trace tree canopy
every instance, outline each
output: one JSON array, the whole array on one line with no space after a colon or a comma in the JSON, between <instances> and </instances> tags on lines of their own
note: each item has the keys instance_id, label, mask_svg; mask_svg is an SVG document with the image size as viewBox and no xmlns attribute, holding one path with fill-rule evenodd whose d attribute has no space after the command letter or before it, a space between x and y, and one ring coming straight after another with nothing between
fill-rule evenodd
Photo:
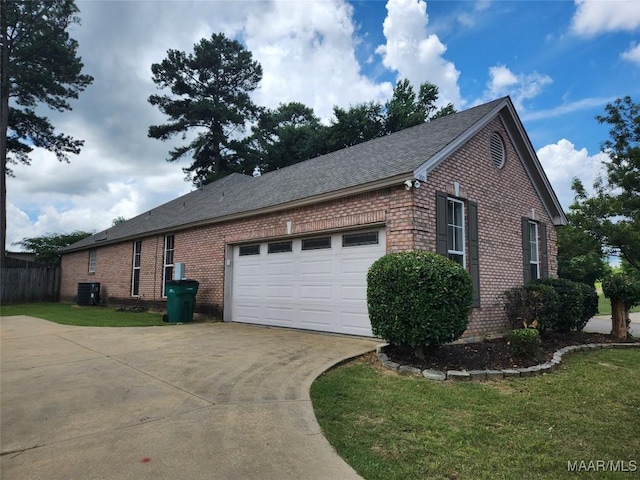
<instances>
[{"instance_id":1,"label":"tree canopy","mask_svg":"<svg viewBox=\"0 0 640 480\"><path fill-rule=\"evenodd\" d=\"M152 65L153 80L159 89L168 89L171 93L152 95L147 100L170 118L167 124L150 126L148 132L149 137L167 141L180 133L183 140L192 139L187 144L171 149L167 160L171 162L189 157L193 163L182 169L194 183L207 183L236 171L251 173L255 171L268 172L388 134L454 112L452 104L435 111L439 88L427 82L422 84L417 95L408 80L401 80L394 89L393 97L384 105L378 102L363 103L344 108L335 105L330 125L323 125L312 109L299 102L282 103L275 109L258 107L249 96L260 84L263 69L242 44L221 34L215 34L209 39L204 39L195 45L192 54L170 49L162 62ZM244 135L245 127L252 125L250 135Z\"/></svg>"},{"instance_id":2,"label":"tree canopy","mask_svg":"<svg viewBox=\"0 0 640 480\"><path fill-rule=\"evenodd\" d=\"M558 277L574 281L586 283L593 286L597 280L601 280L608 274L610 269L604 258L604 253L601 245L598 240L575 224L574 213L569 212L567 216L569 221L567 225L559 228L557 234L558 260Z\"/></svg>"},{"instance_id":3,"label":"tree canopy","mask_svg":"<svg viewBox=\"0 0 640 480\"><path fill-rule=\"evenodd\" d=\"M76 231L66 234L50 234L39 237L24 238L20 241L13 244L19 245L25 248L27 251L36 253L36 262L45 264L49 266L55 266L60 265L61 257L57 252L62 248L70 245L91 235L93 233L82 231Z\"/></svg>"},{"instance_id":4,"label":"tree canopy","mask_svg":"<svg viewBox=\"0 0 640 480\"><path fill-rule=\"evenodd\" d=\"M160 89L169 89L172 94L152 95L147 100L169 118L169 123L149 127L148 135L152 138L167 140L178 134L182 134L182 140L186 139L189 132L195 134L195 138L185 145L173 148L169 153L168 161L172 162L188 156L192 159L192 164L182 169L195 184L201 181L208 182L237 170L240 160L238 153L240 136L246 123L256 120L260 110L250 98L250 93L256 89L262 77L262 69L258 62L254 61L250 52L238 41L229 39L223 34L213 34L210 39L204 39L194 45L193 54L170 49L164 61L152 65L153 80Z\"/></svg>"},{"instance_id":5,"label":"tree canopy","mask_svg":"<svg viewBox=\"0 0 640 480\"><path fill-rule=\"evenodd\" d=\"M590 196L580 180L574 178L573 187L577 197L571 208L577 225L584 230L601 244L607 254L619 255L635 269L640 271L640 106L627 96L607 105L604 114L596 117L597 121L610 126L610 138L604 141L601 146L603 152L607 154L606 169L606 178L598 178L593 186L594 194Z\"/></svg>"},{"instance_id":6,"label":"tree canopy","mask_svg":"<svg viewBox=\"0 0 640 480\"><path fill-rule=\"evenodd\" d=\"M252 134L242 142L243 148L241 152L245 166L245 171L251 171L257 166L261 172L266 172L279 169L300 161L314 157L325 152L324 127L314 113L312 109L298 102L292 102L285 104L281 104L277 109L264 109L257 122L252 128Z\"/></svg>"},{"instance_id":7,"label":"tree canopy","mask_svg":"<svg viewBox=\"0 0 640 480\"><path fill-rule=\"evenodd\" d=\"M0 224L2 241L1 255L5 255L6 221L6 176L12 173L7 164L21 162L29 165L29 155L35 146L53 152L59 161L68 161L70 154L79 154L83 141L56 131L48 118L35 112L36 106L43 105L60 112L71 110L70 99L75 99L94 80L90 75L82 74L83 64L77 53L78 42L69 36L68 28L79 23L78 9L73 0L36 0L25 2L2 0L0 5L0 150L2 203Z\"/></svg>"}]
</instances>

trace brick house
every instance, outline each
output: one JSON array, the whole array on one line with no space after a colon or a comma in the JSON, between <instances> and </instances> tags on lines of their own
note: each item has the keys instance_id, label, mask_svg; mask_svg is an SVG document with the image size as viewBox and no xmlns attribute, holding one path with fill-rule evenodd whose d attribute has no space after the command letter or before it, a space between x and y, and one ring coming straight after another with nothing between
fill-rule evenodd
<instances>
[{"instance_id":1,"label":"brick house","mask_svg":"<svg viewBox=\"0 0 640 480\"><path fill-rule=\"evenodd\" d=\"M165 280L171 280L176 262L184 263L187 277L200 282L195 311L223 311L223 320L371 336L366 304L366 273L370 264L385 253L415 249L435 251L461 263L471 274L474 286L474 306L465 337L483 336L503 332L507 326L500 293L536 277L555 276L557 269L555 227L567 221L510 99L505 97L461 112L253 178L235 173L63 249L61 299L74 300L79 282L100 282L102 297L113 303L142 299L153 304L165 302Z\"/></svg>"}]
</instances>

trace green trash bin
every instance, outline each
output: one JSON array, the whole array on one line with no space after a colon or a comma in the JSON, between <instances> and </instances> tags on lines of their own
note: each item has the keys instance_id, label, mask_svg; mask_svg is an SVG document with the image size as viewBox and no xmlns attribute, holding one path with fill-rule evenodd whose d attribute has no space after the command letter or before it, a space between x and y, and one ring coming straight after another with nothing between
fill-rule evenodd
<instances>
[{"instance_id":1,"label":"green trash bin","mask_svg":"<svg viewBox=\"0 0 640 480\"><path fill-rule=\"evenodd\" d=\"M167 321L170 323L184 323L191 322L193 319L195 296L198 292L199 282L192 280L173 280L167 282L166 286L167 302Z\"/></svg>"}]
</instances>

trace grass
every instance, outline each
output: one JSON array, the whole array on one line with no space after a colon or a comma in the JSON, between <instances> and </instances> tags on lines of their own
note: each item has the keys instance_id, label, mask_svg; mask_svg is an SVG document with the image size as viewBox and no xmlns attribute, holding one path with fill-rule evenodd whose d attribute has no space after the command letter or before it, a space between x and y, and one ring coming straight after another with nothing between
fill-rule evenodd
<instances>
[{"instance_id":1,"label":"grass","mask_svg":"<svg viewBox=\"0 0 640 480\"><path fill-rule=\"evenodd\" d=\"M598 294L598 316L610 316L612 312L610 300L604 297L602 290L602 282L596 282L595 287ZM631 313L636 312L640 312L640 305L632 308L630 310Z\"/></svg>"},{"instance_id":2,"label":"grass","mask_svg":"<svg viewBox=\"0 0 640 480\"><path fill-rule=\"evenodd\" d=\"M360 359L327 372L313 383L311 393L316 415L325 435L340 455L365 479L496 479L629 478L629 473L573 473L568 471L568 462L598 460L634 462L640 471L640 374L640 352L631 350L601 350L571 355L557 372L543 376L488 383L439 383L401 376Z\"/></svg>"},{"instance_id":3,"label":"grass","mask_svg":"<svg viewBox=\"0 0 640 480\"><path fill-rule=\"evenodd\" d=\"M164 325L161 314L144 312L119 311L105 307L97 306L81 307L73 304L61 303L29 303L31 304L3 305L0 310L0 315L4 316L17 315L27 315L66 325L110 327L153 326Z\"/></svg>"}]
</instances>

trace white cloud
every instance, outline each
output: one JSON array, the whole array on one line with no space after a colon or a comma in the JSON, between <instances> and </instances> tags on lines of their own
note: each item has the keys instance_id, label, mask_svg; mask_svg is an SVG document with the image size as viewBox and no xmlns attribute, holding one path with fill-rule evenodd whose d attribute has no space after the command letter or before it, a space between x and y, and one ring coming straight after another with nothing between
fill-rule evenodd
<instances>
[{"instance_id":1,"label":"white cloud","mask_svg":"<svg viewBox=\"0 0 640 480\"><path fill-rule=\"evenodd\" d=\"M391 96L393 86L389 83L376 84L361 73L360 65L355 55L357 40L352 17L354 8L348 3L338 0L318 2L274 2L268 8L253 14L247 18L244 33L247 47L263 67L263 80L255 98L258 104L274 108L279 104L295 100L313 108L316 114L326 121L331 117L334 105L346 106L352 104L374 100L384 101Z\"/></svg>"},{"instance_id":2,"label":"white cloud","mask_svg":"<svg viewBox=\"0 0 640 480\"><path fill-rule=\"evenodd\" d=\"M622 58L636 64L640 65L640 43L632 43L629 48L621 54Z\"/></svg>"},{"instance_id":3,"label":"white cloud","mask_svg":"<svg viewBox=\"0 0 640 480\"><path fill-rule=\"evenodd\" d=\"M510 95L515 106L518 111L524 111L524 101L535 97L540 94L544 87L552 83L551 77L534 72L529 74L522 73L518 74L513 73L509 68L503 65L498 65L489 68L490 79L487 85L487 89L484 93L482 101L492 100L503 96Z\"/></svg>"},{"instance_id":4,"label":"white cloud","mask_svg":"<svg viewBox=\"0 0 640 480\"><path fill-rule=\"evenodd\" d=\"M604 108L606 104L614 101L616 97L592 97L566 103L551 109L524 112L521 116L522 120L528 121L532 120L549 119L554 118L579 111L592 109L595 107L600 107Z\"/></svg>"},{"instance_id":5,"label":"white cloud","mask_svg":"<svg viewBox=\"0 0 640 480\"><path fill-rule=\"evenodd\" d=\"M457 109L462 109L464 102L461 97L457 82L460 74L453 62L445 60L443 56L447 48L435 34L428 34L427 29L428 19L426 2L422 0L387 0L387 15L383 24L383 32L387 43L378 47L377 51L382 57L384 66L391 70L398 72L398 78L407 78L416 87L426 81L437 85L439 89L439 105L444 105L450 102L454 104Z\"/></svg>"},{"instance_id":6,"label":"white cloud","mask_svg":"<svg viewBox=\"0 0 640 480\"><path fill-rule=\"evenodd\" d=\"M566 211L572 203L575 195L571 188L572 179L576 177L581 180L586 189L590 189L597 176L603 172L603 161L607 159L606 154L600 153L590 156L586 148L576 149L575 145L566 139L561 139L557 143L544 146L537 151L537 155L558 197L562 207Z\"/></svg>"},{"instance_id":7,"label":"white cloud","mask_svg":"<svg viewBox=\"0 0 640 480\"><path fill-rule=\"evenodd\" d=\"M74 27L72 35L78 42L86 73L93 75L96 81L72 103L73 111L61 113L44 111L59 131L85 141L81 154L70 159L71 163L60 163L48 152L38 149L32 153L32 166L14 166L16 177L8 180L8 206L7 245L26 237L79 230L98 231L108 228L116 216L132 217L189 191L194 187L184 181L182 169L190 163L188 159L170 164L165 161L171 148L181 143L180 139L163 142L147 138L148 127L168 120L146 100L157 91L151 79L151 64L162 61L168 48L190 52L197 41L219 32L243 42L263 67L264 79L253 99L260 105L275 107L281 102L300 101L315 109L317 114L327 120L335 103L341 106L377 99L385 101L392 93L392 83L375 83L362 74L354 51L359 40L354 32L351 4L340 0L313 2L272 1L268 2L80 2L82 25Z\"/></svg>"},{"instance_id":8,"label":"white cloud","mask_svg":"<svg viewBox=\"0 0 640 480\"><path fill-rule=\"evenodd\" d=\"M636 0L612 0L604 1L582 0L575 0L576 11L571 21L571 28L574 33L584 36L591 36L607 32L622 31L632 31L640 28L640 7Z\"/></svg>"}]
</instances>

